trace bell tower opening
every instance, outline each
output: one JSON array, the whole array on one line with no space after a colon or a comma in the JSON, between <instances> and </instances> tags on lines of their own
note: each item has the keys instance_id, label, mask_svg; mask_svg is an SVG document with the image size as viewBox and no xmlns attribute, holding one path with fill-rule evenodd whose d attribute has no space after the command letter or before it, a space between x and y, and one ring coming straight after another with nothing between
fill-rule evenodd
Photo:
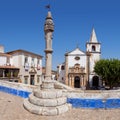
<instances>
[{"instance_id":1,"label":"bell tower opening","mask_svg":"<svg viewBox=\"0 0 120 120\"><path fill-rule=\"evenodd\" d=\"M93 44L92 48L92 52L95 52L96 50L96 48Z\"/></svg>"}]
</instances>

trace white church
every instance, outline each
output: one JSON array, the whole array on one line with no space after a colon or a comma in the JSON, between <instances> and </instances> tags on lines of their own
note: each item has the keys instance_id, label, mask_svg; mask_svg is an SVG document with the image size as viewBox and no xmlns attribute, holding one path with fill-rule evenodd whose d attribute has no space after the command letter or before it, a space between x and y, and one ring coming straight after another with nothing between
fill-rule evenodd
<instances>
[{"instance_id":1,"label":"white church","mask_svg":"<svg viewBox=\"0 0 120 120\"><path fill-rule=\"evenodd\" d=\"M65 62L57 66L58 76L58 81L59 81L65 84L74 88L79 88L83 89L95 87L96 88L100 87L102 84L100 77L94 73L94 68L96 61L100 60L101 52L101 44L98 42L94 28L93 28L89 42L86 43L86 50L85 52L81 51L77 46L77 48L70 52L65 53Z\"/></svg>"}]
</instances>

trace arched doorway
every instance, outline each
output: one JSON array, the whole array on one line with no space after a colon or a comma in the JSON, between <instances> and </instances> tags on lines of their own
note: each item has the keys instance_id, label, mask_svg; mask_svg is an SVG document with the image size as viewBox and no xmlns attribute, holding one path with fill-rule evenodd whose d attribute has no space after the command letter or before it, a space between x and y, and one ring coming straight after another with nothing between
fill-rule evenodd
<instances>
[{"instance_id":1,"label":"arched doorway","mask_svg":"<svg viewBox=\"0 0 120 120\"><path fill-rule=\"evenodd\" d=\"M99 77L98 76L94 76L92 79L92 86L96 88L98 88L99 84Z\"/></svg>"},{"instance_id":2,"label":"arched doorway","mask_svg":"<svg viewBox=\"0 0 120 120\"><path fill-rule=\"evenodd\" d=\"M74 79L74 87L76 88L80 88L80 77L78 76L77 75Z\"/></svg>"}]
</instances>

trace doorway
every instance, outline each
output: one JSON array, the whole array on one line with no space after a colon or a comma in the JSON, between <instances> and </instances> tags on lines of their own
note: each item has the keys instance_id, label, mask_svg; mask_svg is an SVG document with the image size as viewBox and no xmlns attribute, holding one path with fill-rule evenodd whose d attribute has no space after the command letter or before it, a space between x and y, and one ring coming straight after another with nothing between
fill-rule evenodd
<instances>
[{"instance_id":1,"label":"doorway","mask_svg":"<svg viewBox=\"0 0 120 120\"><path fill-rule=\"evenodd\" d=\"M31 75L30 78L30 85L34 85L34 75Z\"/></svg>"},{"instance_id":2,"label":"doorway","mask_svg":"<svg viewBox=\"0 0 120 120\"><path fill-rule=\"evenodd\" d=\"M99 77L98 76L94 76L92 80L92 86L96 88L100 87L99 86Z\"/></svg>"},{"instance_id":3,"label":"doorway","mask_svg":"<svg viewBox=\"0 0 120 120\"><path fill-rule=\"evenodd\" d=\"M78 76L77 75L74 79L74 87L76 88L80 88L80 77Z\"/></svg>"}]
</instances>

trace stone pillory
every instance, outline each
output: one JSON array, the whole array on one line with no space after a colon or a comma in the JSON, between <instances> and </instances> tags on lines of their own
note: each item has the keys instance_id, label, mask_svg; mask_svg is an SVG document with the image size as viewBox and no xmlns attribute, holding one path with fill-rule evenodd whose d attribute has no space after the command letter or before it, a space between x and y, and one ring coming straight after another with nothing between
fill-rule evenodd
<instances>
[{"instance_id":1,"label":"stone pillory","mask_svg":"<svg viewBox=\"0 0 120 120\"><path fill-rule=\"evenodd\" d=\"M44 29L45 33L49 31L53 32L54 30L54 25L52 17L51 12L49 11L47 16L46 19L44 26Z\"/></svg>"},{"instance_id":2,"label":"stone pillory","mask_svg":"<svg viewBox=\"0 0 120 120\"><path fill-rule=\"evenodd\" d=\"M52 18L51 13L49 10L45 21L44 28L45 36L46 46L45 50L46 60L46 66L45 79L42 83L41 88L34 90L32 94L29 97L29 98L24 101L24 107L29 111L32 113L38 114L41 115L49 115L47 116L54 115L58 115L68 111L71 107L71 106L72 105L67 103L67 98L63 96L62 91L54 88L54 82L55 81L51 80L51 76L52 60L52 51L53 53L52 46L52 34L54 30L54 24Z\"/></svg>"},{"instance_id":3,"label":"stone pillory","mask_svg":"<svg viewBox=\"0 0 120 120\"><path fill-rule=\"evenodd\" d=\"M46 43L46 47L45 51L46 57L46 67L45 80L51 80L51 75L52 61L52 51L53 53L52 46L52 34L54 30L54 24L52 18L51 12L49 11L46 18L44 26L45 37Z\"/></svg>"}]
</instances>

